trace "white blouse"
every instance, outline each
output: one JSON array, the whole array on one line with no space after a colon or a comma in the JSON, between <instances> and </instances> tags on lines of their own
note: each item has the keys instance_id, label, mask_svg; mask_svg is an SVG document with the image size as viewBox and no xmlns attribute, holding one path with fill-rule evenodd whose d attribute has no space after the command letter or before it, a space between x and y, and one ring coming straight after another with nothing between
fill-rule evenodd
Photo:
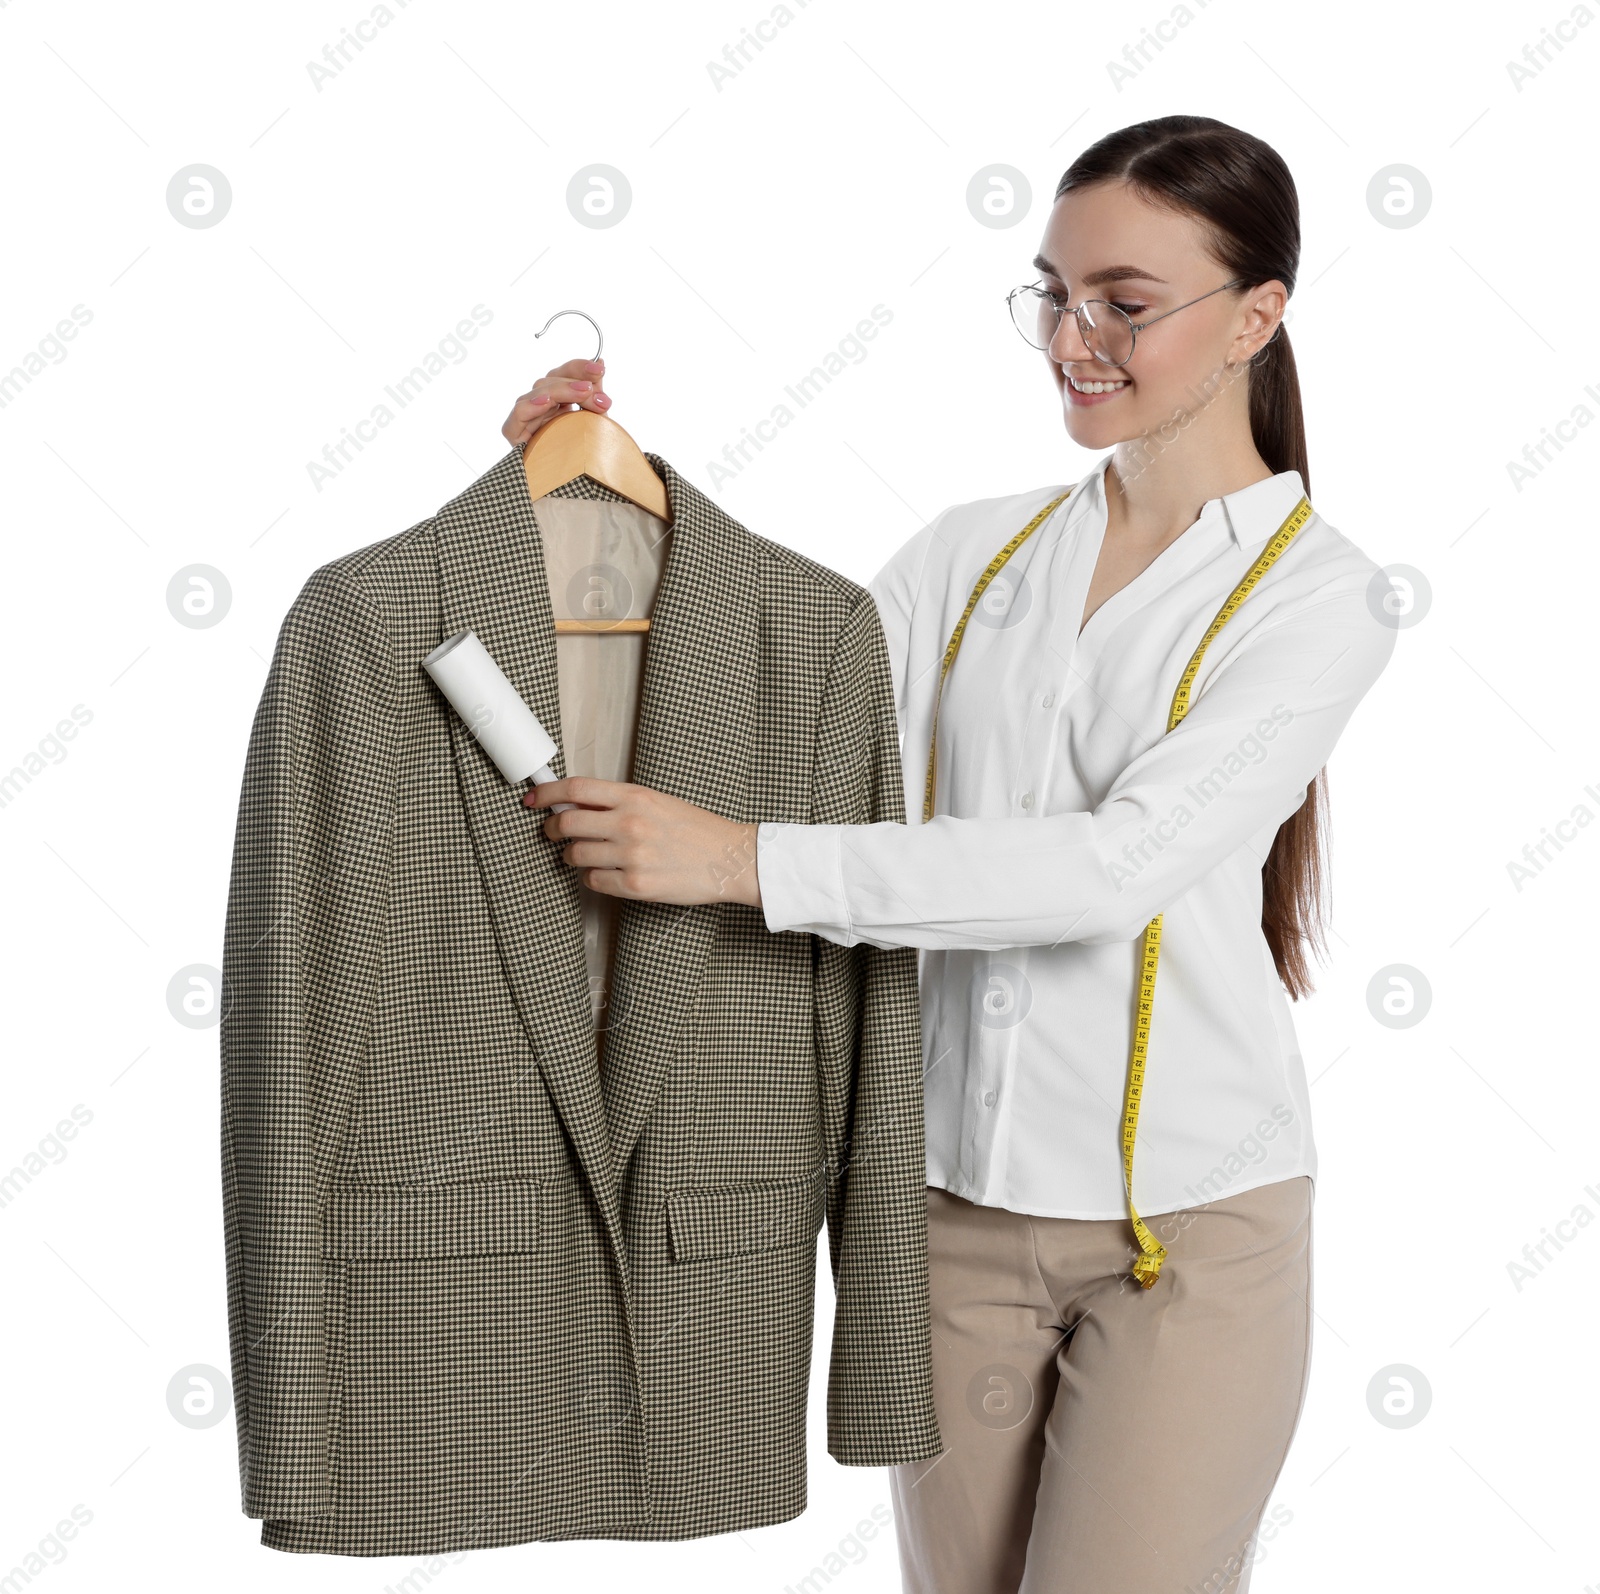
<instances>
[{"instance_id":1,"label":"white blouse","mask_svg":"<svg viewBox=\"0 0 1600 1594\"><path fill-rule=\"evenodd\" d=\"M1262 865L1280 824L1293 812L1396 645L1381 568L1315 512L1207 647L1183 720L1166 732L1175 686L1213 616L1303 494L1300 474L1288 470L1206 503L1190 527L1079 627L1106 526L1105 455L1000 571L969 622L940 704L935 818L920 822L939 661L978 576L997 551L1067 484L950 506L910 540L872 580L894 672L909 824L759 824L756 863L769 930L810 932L838 943L920 947L928 1181L972 1201L1037 1215L1097 1219L1127 1217L1120 1134L1144 926L1158 912L1165 914L1134 1165L1134 1204L1145 1218L1316 1171L1307 1082L1287 999L1261 927Z\"/></svg>"}]
</instances>

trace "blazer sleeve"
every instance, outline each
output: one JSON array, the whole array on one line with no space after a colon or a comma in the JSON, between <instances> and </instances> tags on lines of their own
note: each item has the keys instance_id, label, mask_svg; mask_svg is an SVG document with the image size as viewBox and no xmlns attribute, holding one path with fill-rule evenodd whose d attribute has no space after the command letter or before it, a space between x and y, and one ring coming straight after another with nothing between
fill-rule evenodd
<instances>
[{"instance_id":1,"label":"blazer sleeve","mask_svg":"<svg viewBox=\"0 0 1600 1594\"><path fill-rule=\"evenodd\" d=\"M816 1046L827 1171L826 1221L836 1300L827 1400L828 1452L843 1465L881 1466L928 1459L943 1449L932 1398L926 1227L926 1182L917 955L913 950L841 946L816 938L814 975ZM869 594L855 609L841 635L830 670L814 782L816 822L855 824L905 818L893 682L879 614Z\"/></svg>"},{"instance_id":2,"label":"blazer sleeve","mask_svg":"<svg viewBox=\"0 0 1600 1594\"><path fill-rule=\"evenodd\" d=\"M284 620L249 738L235 836L224 933L224 1006L220 1029L221 1156L229 1334L244 1515L255 1518L309 1519L331 1509L321 1254L321 1211L352 1095L373 1000L387 894L396 763L389 646L380 618L354 578L334 565L311 575Z\"/></svg>"}]
</instances>

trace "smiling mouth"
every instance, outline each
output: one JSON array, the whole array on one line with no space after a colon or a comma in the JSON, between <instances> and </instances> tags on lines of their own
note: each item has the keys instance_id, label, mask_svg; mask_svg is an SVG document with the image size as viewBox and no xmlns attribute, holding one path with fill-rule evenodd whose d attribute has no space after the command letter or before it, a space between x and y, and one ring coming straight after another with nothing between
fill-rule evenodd
<instances>
[{"instance_id":1,"label":"smiling mouth","mask_svg":"<svg viewBox=\"0 0 1600 1594\"><path fill-rule=\"evenodd\" d=\"M1101 381L1090 381L1082 382L1069 374L1066 378L1074 391L1084 395L1093 395L1113 392L1130 385L1127 379L1107 382Z\"/></svg>"}]
</instances>

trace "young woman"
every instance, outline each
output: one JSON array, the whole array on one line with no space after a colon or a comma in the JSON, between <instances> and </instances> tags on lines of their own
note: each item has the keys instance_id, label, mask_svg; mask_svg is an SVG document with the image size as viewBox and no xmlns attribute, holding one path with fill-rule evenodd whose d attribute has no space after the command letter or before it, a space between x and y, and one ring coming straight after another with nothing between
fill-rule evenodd
<instances>
[{"instance_id":1,"label":"young woman","mask_svg":"<svg viewBox=\"0 0 1600 1594\"><path fill-rule=\"evenodd\" d=\"M1108 134L1062 176L1029 285L1010 296L1017 330L1044 354L1072 441L1103 454L1082 479L949 507L900 549L872 582L895 675L910 824L743 826L639 786L578 779L537 786L529 804L578 803L544 822L595 891L680 905L730 899L762 907L769 929L922 950L933 1365L944 1454L891 1474L905 1587L920 1594L1234 1594L1248 1588L1252 1546L1300 1414L1309 1369L1313 1149L1306 1078L1286 998L1308 992L1306 946L1319 944L1324 761L1395 645L1381 569L1311 508L1300 396L1283 318L1299 264L1298 196L1284 161L1260 140L1209 118L1173 115ZM568 367L520 398L503 432L517 442L572 402L604 409L606 396ZM724 878L732 854L755 864Z\"/></svg>"}]
</instances>

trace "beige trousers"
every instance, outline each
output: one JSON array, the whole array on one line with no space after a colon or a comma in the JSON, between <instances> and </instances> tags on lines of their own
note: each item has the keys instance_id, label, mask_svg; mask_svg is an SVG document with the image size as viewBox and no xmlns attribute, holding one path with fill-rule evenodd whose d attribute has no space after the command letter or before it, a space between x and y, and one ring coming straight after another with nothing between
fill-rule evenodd
<instances>
[{"instance_id":1,"label":"beige trousers","mask_svg":"<svg viewBox=\"0 0 1600 1594\"><path fill-rule=\"evenodd\" d=\"M927 1188L935 1404L946 1449L936 1458L890 1469L904 1590L909 1594L1247 1594L1255 1533L1299 1422L1310 1362L1312 1181L1303 1175L1169 1214L1141 1216L1168 1253L1155 1286L1145 1291L1129 1273L1136 1250L1130 1221L1038 1217L975 1204L936 1187Z\"/></svg>"}]
</instances>

